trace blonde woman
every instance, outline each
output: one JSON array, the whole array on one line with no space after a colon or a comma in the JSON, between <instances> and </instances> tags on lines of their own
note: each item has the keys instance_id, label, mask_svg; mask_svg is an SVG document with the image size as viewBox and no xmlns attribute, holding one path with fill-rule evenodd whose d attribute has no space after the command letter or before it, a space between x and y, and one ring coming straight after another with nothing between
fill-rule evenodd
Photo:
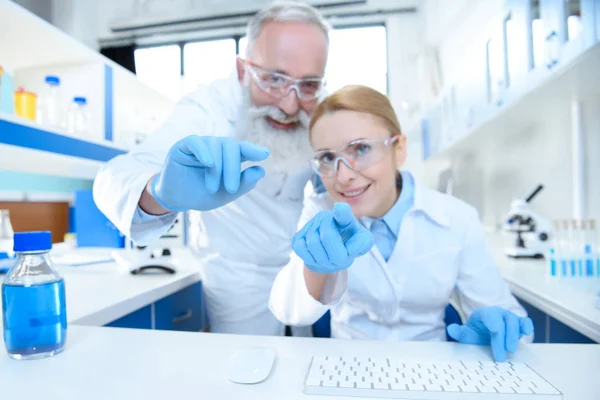
<instances>
[{"instance_id":1,"label":"blonde woman","mask_svg":"<svg viewBox=\"0 0 600 400\"><path fill-rule=\"evenodd\" d=\"M428 189L402 168L406 159L407 143L388 98L373 89L361 86L348 86L327 97L314 111L309 127L314 156L312 162L315 172L320 176L327 192L309 198L300 221L300 229L293 239L294 254L291 261L277 276L270 297L270 308L278 319L287 325L310 325L331 309L331 336L346 339L404 340L446 340L444 313L453 293L457 293L462 310L468 319L464 325L451 324L446 330L451 337L462 343L491 345L494 360L505 361L508 353L515 352L521 336L533 334L533 324L509 290L491 256L476 210L456 198Z\"/></svg>"}]
</instances>

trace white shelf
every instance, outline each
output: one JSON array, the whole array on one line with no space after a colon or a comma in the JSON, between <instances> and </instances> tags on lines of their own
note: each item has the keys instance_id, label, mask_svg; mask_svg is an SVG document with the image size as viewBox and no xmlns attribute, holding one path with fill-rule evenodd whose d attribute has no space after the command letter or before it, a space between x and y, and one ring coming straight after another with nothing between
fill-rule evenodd
<instances>
[{"instance_id":1,"label":"white shelf","mask_svg":"<svg viewBox=\"0 0 600 400\"><path fill-rule=\"evenodd\" d=\"M68 35L64 32L13 2L8 0L0 0L0 64L10 72L25 80L25 85L35 87L31 81L32 76L36 83L42 83L44 75L59 72L72 75L63 79L66 86L68 79L81 90L91 91L93 98L88 100L90 106L95 102L97 107L94 111L99 124L104 123L105 104L104 91L111 96L113 108L112 112L113 140L121 142L120 133L125 130L129 135L133 125L138 131L147 126L154 120L159 124L170 114L174 103L163 95L139 81L134 74ZM96 69L100 72L90 72L90 66L109 66L112 71L112 87L108 81L104 90L105 77L103 68ZM76 74L88 75L86 80ZM94 90L87 88L93 84ZM68 96L81 94L69 93ZM137 112L126 112L130 109Z\"/></svg>"},{"instance_id":2,"label":"white shelf","mask_svg":"<svg viewBox=\"0 0 600 400\"><path fill-rule=\"evenodd\" d=\"M461 135L442 149L425 160L426 164L445 162L471 153L492 150L498 142L509 140L510 135L517 134L543 121L549 123L570 118L570 112L571 102L576 99L582 101L596 97L600 94L600 80L597 75L600 70L600 43L590 48L576 58L557 66L552 71L537 71L531 74L530 79L520 87L511 89L502 106L490 106L486 115L482 116L473 128Z\"/></svg>"}]
</instances>

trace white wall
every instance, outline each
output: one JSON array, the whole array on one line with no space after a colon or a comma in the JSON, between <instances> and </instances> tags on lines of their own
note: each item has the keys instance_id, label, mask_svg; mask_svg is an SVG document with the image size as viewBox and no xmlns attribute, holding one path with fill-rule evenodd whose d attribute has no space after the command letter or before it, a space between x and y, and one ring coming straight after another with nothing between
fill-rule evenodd
<instances>
[{"instance_id":1,"label":"white wall","mask_svg":"<svg viewBox=\"0 0 600 400\"><path fill-rule=\"evenodd\" d=\"M502 13L506 0L426 0L424 8L427 26L426 41L438 47L443 79L445 84L452 84L458 75L458 68L466 53L470 51L475 39L479 37L494 18Z\"/></svg>"}]
</instances>

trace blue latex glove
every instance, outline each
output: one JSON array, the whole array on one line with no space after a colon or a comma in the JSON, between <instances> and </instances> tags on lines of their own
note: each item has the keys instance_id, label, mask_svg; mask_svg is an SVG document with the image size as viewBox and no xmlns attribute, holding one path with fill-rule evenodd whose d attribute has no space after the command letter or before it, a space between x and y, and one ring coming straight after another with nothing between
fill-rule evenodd
<instances>
[{"instance_id":1,"label":"blue latex glove","mask_svg":"<svg viewBox=\"0 0 600 400\"><path fill-rule=\"evenodd\" d=\"M462 325L452 324L447 327L447 331L449 335L460 343L484 345L491 345L492 352L494 360L500 362L506 361L507 356L507 352L514 353L517 348L519 340L522 336L532 334L534 330L533 321L529 318L524 318L520 317L508 310L497 307L485 307L474 310L466 324Z\"/></svg>"},{"instance_id":2,"label":"blue latex glove","mask_svg":"<svg viewBox=\"0 0 600 400\"><path fill-rule=\"evenodd\" d=\"M235 200L254 188L258 181L264 177L265 171L261 166L253 166L241 171L241 164L245 161L262 161L269 157L269 149L246 142L239 142L229 137L202 137L193 135L185 138L176 143L170 150L160 173L156 175L151 183L151 190L154 197L162 207L172 211L198 210L203 211L215 209Z\"/></svg>"},{"instance_id":3,"label":"blue latex glove","mask_svg":"<svg viewBox=\"0 0 600 400\"><path fill-rule=\"evenodd\" d=\"M373 245L374 241L372 233L357 222L348 203L335 203L333 211L323 211L319 213L304 226L294 237L292 243L292 248L310 270L323 274L333 273L347 268L353 263L354 259L367 253Z\"/></svg>"}]
</instances>

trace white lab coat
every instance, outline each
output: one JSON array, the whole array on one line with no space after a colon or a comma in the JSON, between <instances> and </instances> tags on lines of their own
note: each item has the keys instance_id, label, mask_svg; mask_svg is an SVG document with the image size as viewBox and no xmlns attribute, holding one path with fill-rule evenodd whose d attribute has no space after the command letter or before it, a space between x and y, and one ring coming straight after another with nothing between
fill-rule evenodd
<instances>
[{"instance_id":1,"label":"white lab coat","mask_svg":"<svg viewBox=\"0 0 600 400\"><path fill-rule=\"evenodd\" d=\"M307 325L315 322L330 308L332 337L348 339L401 340L445 340L444 310L456 290L460 305L467 318L476 307L497 306L506 308L521 316L527 315L510 292L491 256L477 213L474 208L455 198L429 189L415 181L414 205L403 218L397 242L387 264L375 246L365 255L356 259L349 269L331 274L326 283L320 302L312 298L305 285L302 260L294 254L289 263L277 276L270 297L270 308L281 322L291 325ZM299 223L301 227L321 210L330 209L332 205L327 193L308 198ZM415 179L404 171L403 176Z\"/></svg>"},{"instance_id":2,"label":"white lab coat","mask_svg":"<svg viewBox=\"0 0 600 400\"><path fill-rule=\"evenodd\" d=\"M230 204L212 211L189 213L189 246L198 252L199 265L202 273L211 329L218 332L259 334L283 334L283 325L268 311L268 297L274 279L279 270L288 263L291 250L291 241L303 206L304 189L311 174L308 162L306 169L292 175L268 172L254 190ZM236 75L232 74L230 78L202 88L181 100L176 106L172 115L161 128L129 153L112 159L99 171L94 186L94 198L101 211L126 235L138 244L147 244L159 238L174 223L175 215L139 218L138 200L149 178L159 171L170 148L179 140L189 135L214 136L233 136L235 123L241 102L241 88Z\"/></svg>"}]
</instances>

